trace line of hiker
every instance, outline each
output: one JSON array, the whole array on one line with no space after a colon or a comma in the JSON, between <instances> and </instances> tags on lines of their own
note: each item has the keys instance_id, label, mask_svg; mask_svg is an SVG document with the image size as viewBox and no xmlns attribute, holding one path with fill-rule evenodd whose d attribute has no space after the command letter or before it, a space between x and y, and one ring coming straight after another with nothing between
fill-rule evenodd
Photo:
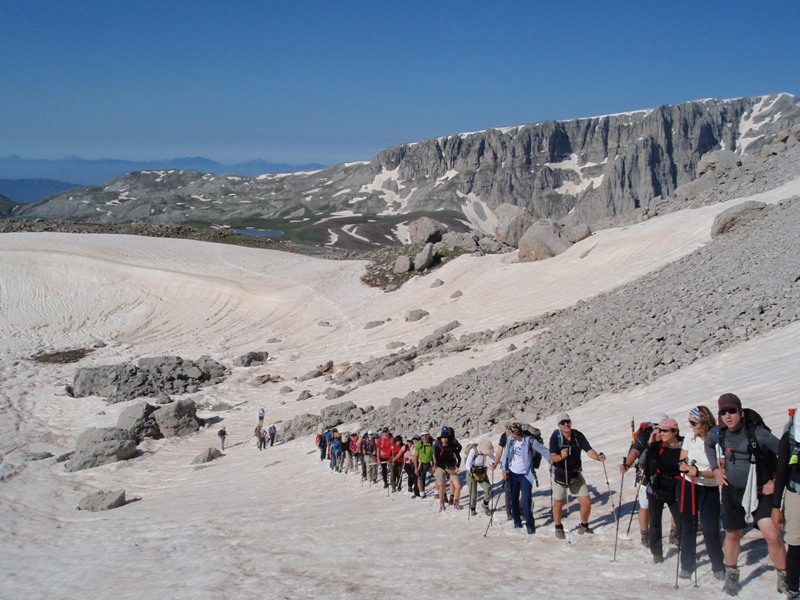
<instances>
[{"instance_id":1,"label":"line of hiker","mask_svg":"<svg viewBox=\"0 0 800 600\"><path fill-rule=\"evenodd\" d=\"M701 532L712 577L722 582L724 593L735 597L742 588L738 563L742 536L749 524L755 526L766 541L768 554L777 571L777 590L791 598L800 598L800 441L800 426L794 423L794 410L790 411L791 420L780 442L754 410L743 408L739 397L728 392L718 398L717 417L708 406L696 406L685 415L689 435L681 436L679 421L660 412L637 428L631 423L631 445L620 466L620 495L625 495L625 475L635 467L634 498L628 524L628 533L638 506L640 537L656 564L665 562L661 523L665 506L671 518L669 542L677 547L675 581L698 579L697 533ZM622 497L615 508L605 463L606 456L592 447L585 435L573 427L569 414L560 413L547 447L538 429L522 423L508 423L496 446L486 437L463 448L469 516L477 516L478 502L491 523L500 498L496 498L495 471L500 466L507 519L529 534L535 534L533 487L539 484L537 473L543 459L549 464L552 516L556 538L571 541L568 507L571 497L577 499L580 519L575 530L582 535L595 533L590 525L591 497L582 469L582 454L602 463L616 525L614 560L622 517ZM390 493L406 489L413 498L437 497L440 511L461 510L461 483L462 447L451 428L445 426L434 440L429 430L405 438L392 434L388 427L376 432L341 434L334 428L316 436L321 460L328 460L331 470L347 473L360 470L362 483L380 484ZM429 492L432 481L436 493Z\"/></svg>"}]
</instances>

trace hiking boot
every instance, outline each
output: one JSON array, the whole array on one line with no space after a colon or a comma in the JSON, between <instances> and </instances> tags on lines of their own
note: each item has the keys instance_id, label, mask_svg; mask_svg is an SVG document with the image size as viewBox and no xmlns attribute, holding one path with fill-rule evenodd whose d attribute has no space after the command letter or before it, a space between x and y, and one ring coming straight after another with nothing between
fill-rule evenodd
<instances>
[{"instance_id":1,"label":"hiking boot","mask_svg":"<svg viewBox=\"0 0 800 600\"><path fill-rule=\"evenodd\" d=\"M564 532L563 526L557 525L555 528L555 537L558 539L562 540L566 539L565 530Z\"/></svg>"},{"instance_id":2,"label":"hiking boot","mask_svg":"<svg viewBox=\"0 0 800 600\"><path fill-rule=\"evenodd\" d=\"M726 566L725 571L725 582L722 591L731 596L737 596L741 588L739 580L740 573L738 568Z\"/></svg>"},{"instance_id":3,"label":"hiking boot","mask_svg":"<svg viewBox=\"0 0 800 600\"><path fill-rule=\"evenodd\" d=\"M678 533L676 529L671 529L670 531L669 538L669 542L671 545L678 546L679 544L679 537Z\"/></svg>"},{"instance_id":4,"label":"hiking boot","mask_svg":"<svg viewBox=\"0 0 800 600\"><path fill-rule=\"evenodd\" d=\"M684 569L679 570L679 578L682 579L686 580L690 580L692 576L692 572Z\"/></svg>"},{"instance_id":5,"label":"hiking boot","mask_svg":"<svg viewBox=\"0 0 800 600\"><path fill-rule=\"evenodd\" d=\"M654 564L659 564L664 562L664 556L662 555L653 555L653 560Z\"/></svg>"},{"instance_id":6,"label":"hiking boot","mask_svg":"<svg viewBox=\"0 0 800 600\"><path fill-rule=\"evenodd\" d=\"M446 505L445 503L441 503L440 505L439 512L445 512L446 510Z\"/></svg>"},{"instance_id":7,"label":"hiking boot","mask_svg":"<svg viewBox=\"0 0 800 600\"><path fill-rule=\"evenodd\" d=\"M649 548L649 532L647 531L641 531L640 534L640 540L643 547Z\"/></svg>"},{"instance_id":8,"label":"hiking boot","mask_svg":"<svg viewBox=\"0 0 800 600\"><path fill-rule=\"evenodd\" d=\"M578 533L582 535L585 534L594 534L594 531L586 524L581 523L579 526Z\"/></svg>"},{"instance_id":9,"label":"hiking boot","mask_svg":"<svg viewBox=\"0 0 800 600\"><path fill-rule=\"evenodd\" d=\"M712 575L713 575L714 579L718 580L719 581L724 581L726 578L726 573L724 569L720 570L713 571Z\"/></svg>"},{"instance_id":10,"label":"hiking boot","mask_svg":"<svg viewBox=\"0 0 800 600\"><path fill-rule=\"evenodd\" d=\"M477 516L477 512L475 508L470 508L470 516Z\"/></svg>"},{"instance_id":11,"label":"hiking boot","mask_svg":"<svg viewBox=\"0 0 800 600\"><path fill-rule=\"evenodd\" d=\"M460 504L459 502L455 501L452 503L454 508L458 510L462 510L463 508Z\"/></svg>"},{"instance_id":12,"label":"hiking boot","mask_svg":"<svg viewBox=\"0 0 800 600\"><path fill-rule=\"evenodd\" d=\"M488 504L487 503L483 503L482 506L482 508L484 512L487 516L491 516L491 511Z\"/></svg>"},{"instance_id":13,"label":"hiking boot","mask_svg":"<svg viewBox=\"0 0 800 600\"><path fill-rule=\"evenodd\" d=\"M389 488L389 484L388 483L384 483L384 487L383 485L384 489L385 489Z\"/></svg>"},{"instance_id":14,"label":"hiking boot","mask_svg":"<svg viewBox=\"0 0 800 600\"><path fill-rule=\"evenodd\" d=\"M422 498L426 498L427 496L425 491L423 491L419 493L419 496Z\"/></svg>"},{"instance_id":15,"label":"hiking boot","mask_svg":"<svg viewBox=\"0 0 800 600\"><path fill-rule=\"evenodd\" d=\"M784 594L788 593L787 574L785 569L781 570L780 568L777 572L777 592Z\"/></svg>"},{"instance_id":16,"label":"hiking boot","mask_svg":"<svg viewBox=\"0 0 800 600\"><path fill-rule=\"evenodd\" d=\"M532 535L535 534L535 527L527 527L526 530L528 535Z\"/></svg>"},{"instance_id":17,"label":"hiking boot","mask_svg":"<svg viewBox=\"0 0 800 600\"><path fill-rule=\"evenodd\" d=\"M522 524L521 522L519 523L514 523L514 528L522 528Z\"/></svg>"},{"instance_id":18,"label":"hiking boot","mask_svg":"<svg viewBox=\"0 0 800 600\"><path fill-rule=\"evenodd\" d=\"M454 496L450 495L447 500L448 502L448 504L453 505L454 503Z\"/></svg>"},{"instance_id":19,"label":"hiking boot","mask_svg":"<svg viewBox=\"0 0 800 600\"><path fill-rule=\"evenodd\" d=\"M800 600L800 591L795 591L787 590L786 594L788 599L791 600Z\"/></svg>"}]
</instances>

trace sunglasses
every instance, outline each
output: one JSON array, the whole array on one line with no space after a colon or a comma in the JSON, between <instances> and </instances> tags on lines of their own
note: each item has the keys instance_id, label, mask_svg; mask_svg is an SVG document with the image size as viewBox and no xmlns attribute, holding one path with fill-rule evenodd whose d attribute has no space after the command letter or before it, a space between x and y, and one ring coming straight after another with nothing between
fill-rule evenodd
<instances>
[{"instance_id":1,"label":"sunglasses","mask_svg":"<svg viewBox=\"0 0 800 600\"><path fill-rule=\"evenodd\" d=\"M670 432L677 432L677 430L673 429L669 429L659 428L658 430L663 433Z\"/></svg>"},{"instance_id":2,"label":"sunglasses","mask_svg":"<svg viewBox=\"0 0 800 600\"><path fill-rule=\"evenodd\" d=\"M567 425L571 424L571 420L563 420L559 422L559 425Z\"/></svg>"},{"instance_id":3,"label":"sunglasses","mask_svg":"<svg viewBox=\"0 0 800 600\"><path fill-rule=\"evenodd\" d=\"M721 415L728 415L735 414L739 412L739 408L728 408L724 409L720 409L718 414Z\"/></svg>"},{"instance_id":4,"label":"sunglasses","mask_svg":"<svg viewBox=\"0 0 800 600\"><path fill-rule=\"evenodd\" d=\"M699 421L695 421L690 419L689 421L688 421L691 427L694 427L700 424L700 422Z\"/></svg>"}]
</instances>

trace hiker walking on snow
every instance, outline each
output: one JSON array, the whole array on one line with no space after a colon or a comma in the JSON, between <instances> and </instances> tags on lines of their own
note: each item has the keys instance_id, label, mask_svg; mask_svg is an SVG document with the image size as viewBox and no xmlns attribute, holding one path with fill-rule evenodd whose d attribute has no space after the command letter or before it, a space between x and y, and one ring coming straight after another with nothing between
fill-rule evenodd
<instances>
[{"instance_id":1,"label":"hiker walking on snow","mask_svg":"<svg viewBox=\"0 0 800 600\"><path fill-rule=\"evenodd\" d=\"M710 430L716 426L716 421L708 406L697 406L689 412L688 420L692 433L684 438L681 454L681 462L679 466L683 479L681 486L684 495L680 501L683 508L679 521L681 526L680 541L680 557L681 569L679 576L687 580L696 568L696 546L697 526L699 522L714 577L719 580L723 580L725 575L720 526L720 497L719 488L705 454L705 442Z\"/></svg>"},{"instance_id":2,"label":"hiker walking on snow","mask_svg":"<svg viewBox=\"0 0 800 600\"><path fill-rule=\"evenodd\" d=\"M533 470L535 450L533 444L533 438L529 435L524 435L522 423L513 423L510 430L510 436L501 458L503 476L510 489L511 510L515 528L522 528L522 516L524 515L527 533L535 534L535 526L532 509L532 489L535 482L535 475ZM520 509L520 501L522 505L522 515Z\"/></svg>"},{"instance_id":3,"label":"hiker walking on snow","mask_svg":"<svg viewBox=\"0 0 800 600\"><path fill-rule=\"evenodd\" d=\"M264 407L259 407L257 413L259 426L263 426L263 424L265 416L265 411Z\"/></svg>"},{"instance_id":4,"label":"hiker walking on snow","mask_svg":"<svg viewBox=\"0 0 800 600\"><path fill-rule=\"evenodd\" d=\"M469 507L471 516L476 515L477 495L478 485L482 487L484 493L482 507L487 516L491 514L489 504L492 498L492 490L488 475L488 468L496 463L493 458L494 450L490 439L482 439L479 443L469 449L465 463L469 490Z\"/></svg>"},{"instance_id":5,"label":"hiker walking on snow","mask_svg":"<svg viewBox=\"0 0 800 600\"><path fill-rule=\"evenodd\" d=\"M376 441L377 455L380 464L381 474L384 485L384 489L389 487L389 464L393 455L393 446L394 444L391 433L387 427L383 428L381 437Z\"/></svg>"},{"instance_id":6,"label":"hiker walking on snow","mask_svg":"<svg viewBox=\"0 0 800 600\"><path fill-rule=\"evenodd\" d=\"M408 488L408 492L413 494L412 498L420 496L416 484L416 477L414 465L414 446L421 436L415 434L411 439L407 440L405 450L403 455L404 465L404 470L407 476Z\"/></svg>"},{"instance_id":7,"label":"hiker walking on snow","mask_svg":"<svg viewBox=\"0 0 800 600\"><path fill-rule=\"evenodd\" d=\"M401 435L397 435L394 439L392 454L390 461L391 473L390 481L392 493L399 491L401 478L402 476L406 446Z\"/></svg>"},{"instance_id":8,"label":"hiker walking on snow","mask_svg":"<svg viewBox=\"0 0 800 600\"><path fill-rule=\"evenodd\" d=\"M271 424L268 430L269 439L271 448L274 444L275 438L277 433L277 429L275 425L276 424Z\"/></svg>"},{"instance_id":9,"label":"hiker walking on snow","mask_svg":"<svg viewBox=\"0 0 800 600\"><path fill-rule=\"evenodd\" d=\"M568 414L562 413L557 416L558 429L550 437L549 448L553 472L552 492L553 496L553 515L557 538L562 539L566 538L562 523L563 508L568 496L567 489L577 499L580 507L580 519L579 534L592 534L593 530L589 526L591 503L588 487L582 474L581 451L585 451L590 458L600 461L605 461L605 455L594 450L582 432L572 428L571 419Z\"/></svg>"},{"instance_id":10,"label":"hiker walking on snow","mask_svg":"<svg viewBox=\"0 0 800 600\"><path fill-rule=\"evenodd\" d=\"M434 473L436 488L438 492L440 507L439 512L444 512L447 504L447 499L448 479L453 488L453 506L458 510L462 509L459 501L460 497L461 485L458 476L458 458L454 447L450 445L450 438L446 435L442 435L439 439L434 454L434 461L435 469Z\"/></svg>"},{"instance_id":11,"label":"hiker walking on snow","mask_svg":"<svg viewBox=\"0 0 800 600\"><path fill-rule=\"evenodd\" d=\"M362 439L361 446L363 461L364 459L366 478L372 483L377 483L377 464L376 445L373 431L368 431L366 439Z\"/></svg>"},{"instance_id":12,"label":"hiker walking on snow","mask_svg":"<svg viewBox=\"0 0 800 600\"><path fill-rule=\"evenodd\" d=\"M219 429L218 435L220 439L221 449L224 453L225 447L225 443L227 435L226 429L224 425L220 430Z\"/></svg>"},{"instance_id":13,"label":"hiker walking on snow","mask_svg":"<svg viewBox=\"0 0 800 600\"><path fill-rule=\"evenodd\" d=\"M779 440L771 433L757 414L749 409L742 409L741 400L733 393L724 393L718 399L719 426L713 429L706 438L705 447L707 457L721 490L723 513L723 527L726 533L723 545L726 575L723 591L730 595L737 595L740 588L738 562L741 539L748 522L755 524L766 541L770 558L778 571L778 592L786 592L786 552L779 530L772 521L773 496L775 484L774 473ZM716 455L719 444L721 456ZM755 471L754 476L750 476L751 471Z\"/></svg>"},{"instance_id":14,"label":"hiker walking on snow","mask_svg":"<svg viewBox=\"0 0 800 600\"><path fill-rule=\"evenodd\" d=\"M421 439L414 445L414 458L415 472L419 494L422 498L426 498L426 483L428 475L432 473L433 463L433 447L432 438L430 432L426 430L422 432Z\"/></svg>"},{"instance_id":15,"label":"hiker walking on snow","mask_svg":"<svg viewBox=\"0 0 800 600\"><path fill-rule=\"evenodd\" d=\"M491 468L494 472L497 466L501 464L501 458L508 441L512 424L510 422L505 425L504 433L502 433L498 443L498 447L495 454L494 463ZM507 520L512 520L510 492L510 488L507 482L502 487L504 495Z\"/></svg>"},{"instance_id":16,"label":"hiker walking on snow","mask_svg":"<svg viewBox=\"0 0 800 600\"><path fill-rule=\"evenodd\" d=\"M259 451L266 448L266 431L261 424L260 424L255 427L255 435L257 438Z\"/></svg>"},{"instance_id":17,"label":"hiker walking on snow","mask_svg":"<svg viewBox=\"0 0 800 600\"><path fill-rule=\"evenodd\" d=\"M791 599L800 599L800 465L798 458L800 435L800 409L795 409L792 415L788 430L784 433L779 442L775 488L773 499L772 520L776 527L785 530L785 541L788 545L786 565L787 596ZM781 511L781 499L785 508Z\"/></svg>"}]
</instances>

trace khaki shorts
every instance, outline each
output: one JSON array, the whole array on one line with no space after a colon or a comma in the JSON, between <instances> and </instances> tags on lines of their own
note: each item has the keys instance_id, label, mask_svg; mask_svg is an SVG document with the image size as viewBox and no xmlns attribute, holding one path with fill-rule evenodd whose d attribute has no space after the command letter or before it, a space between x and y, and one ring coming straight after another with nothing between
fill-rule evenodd
<instances>
[{"instance_id":1,"label":"khaki shorts","mask_svg":"<svg viewBox=\"0 0 800 600\"><path fill-rule=\"evenodd\" d=\"M444 485L448 482L451 475L450 473L440 467L436 467L434 475L436 485Z\"/></svg>"},{"instance_id":2,"label":"khaki shorts","mask_svg":"<svg viewBox=\"0 0 800 600\"><path fill-rule=\"evenodd\" d=\"M785 539L786 543L793 546L800 546L800 494L792 492L787 489L784 498Z\"/></svg>"},{"instance_id":3,"label":"khaki shorts","mask_svg":"<svg viewBox=\"0 0 800 600\"><path fill-rule=\"evenodd\" d=\"M569 482L569 490L573 497L585 496L589 495L588 487L581 473L579 474ZM565 486L553 480L552 487L553 499L560 501L567 500L566 486Z\"/></svg>"}]
</instances>

